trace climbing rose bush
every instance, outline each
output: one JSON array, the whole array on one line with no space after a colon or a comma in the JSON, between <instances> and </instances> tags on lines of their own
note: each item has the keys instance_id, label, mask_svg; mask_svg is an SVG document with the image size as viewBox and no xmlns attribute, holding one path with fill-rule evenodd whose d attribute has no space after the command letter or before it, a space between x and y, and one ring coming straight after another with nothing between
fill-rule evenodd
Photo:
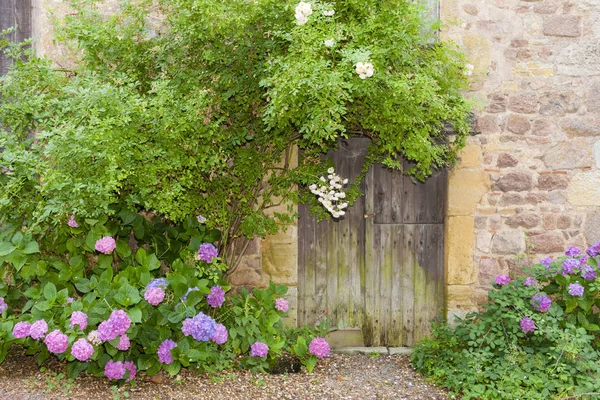
<instances>
[{"instance_id":1,"label":"climbing rose bush","mask_svg":"<svg viewBox=\"0 0 600 400\"><path fill-rule=\"evenodd\" d=\"M432 325L431 337L424 340L415 347L412 357L413 366L441 385L448 387L454 394L465 398L500 399L544 399L570 397L585 397L585 393L594 393L600 391L600 279L598 279L600 242L583 251L575 246L568 246L563 257L542 259L540 263L523 269L524 275L516 276L499 275L493 280L494 289L489 292L488 302L480 312L469 314L454 327L439 322Z\"/></svg>"}]
</instances>

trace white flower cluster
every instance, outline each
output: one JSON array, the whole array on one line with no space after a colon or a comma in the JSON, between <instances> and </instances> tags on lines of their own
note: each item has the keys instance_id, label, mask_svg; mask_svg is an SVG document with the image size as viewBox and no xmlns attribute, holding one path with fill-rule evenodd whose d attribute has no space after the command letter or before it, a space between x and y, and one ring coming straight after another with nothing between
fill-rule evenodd
<instances>
[{"instance_id":1,"label":"white flower cluster","mask_svg":"<svg viewBox=\"0 0 600 400\"><path fill-rule=\"evenodd\" d=\"M325 16L328 16L329 17L334 15L335 13L335 11L333 10L326 10L328 11L324 11L321 13Z\"/></svg>"},{"instance_id":2,"label":"white flower cluster","mask_svg":"<svg viewBox=\"0 0 600 400\"><path fill-rule=\"evenodd\" d=\"M302 2L301 2L296 6L295 13L295 17L297 21L298 25L303 25L308 21L308 17L312 14L312 7L310 3Z\"/></svg>"},{"instance_id":3,"label":"white flower cluster","mask_svg":"<svg viewBox=\"0 0 600 400\"><path fill-rule=\"evenodd\" d=\"M369 63L365 63L359 62L356 65L356 73L358 73L361 79L365 79L372 76L374 72L374 68L373 64Z\"/></svg>"},{"instance_id":4,"label":"white flower cluster","mask_svg":"<svg viewBox=\"0 0 600 400\"><path fill-rule=\"evenodd\" d=\"M333 47L335 44L335 40L333 39L328 39L324 41L324 45L329 48Z\"/></svg>"},{"instance_id":5,"label":"white flower cluster","mask_svg":"<svg viewBox=\"0 0 600 400\"><path fill-rule=\"evenodd\" d=\"M318 196L318 201L331 213L334 218L338 218L346 214L344 210L348 207L348 203L343 200L346 196L345 192L340 189L348 183L348 179L343 179L335 173L334 168L329 168L327 179L323 176L320 177L320 186L313 184L309 186L310 191L314 194Z\"/></svg>"}]
</instances>

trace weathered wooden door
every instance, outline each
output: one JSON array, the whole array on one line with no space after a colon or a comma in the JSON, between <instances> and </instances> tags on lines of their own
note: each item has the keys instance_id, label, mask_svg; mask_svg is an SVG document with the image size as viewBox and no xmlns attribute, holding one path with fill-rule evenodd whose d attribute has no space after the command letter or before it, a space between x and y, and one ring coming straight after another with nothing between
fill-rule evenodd
<instances>
[{"instance_id":1,"label":"weathered wooden door","mask_svg":"<svg viewBox=\"0 0 600 400\"><path fill-rule=\"evenodd\" d=\"M5 38L15 43L19 43L31 37L31 15L32 9L31 4L31 0L0 0L0 31L13 27L17 28ZM11 60L5 57L0 50L0 77L8 72L9 65L11 65Z\"/></svg>"},{"instance_id":2,"label":"weathered wooden door","mask_svg":"<svg viewBox=\"0 0 600 400\"><path fill-rule=\"evenodd\" d=\"M377 164L370 169L362 185L365 196L360 198L343 218L316 223L314 216L309 215L307 207L302 205L299 210L298 322L313 324L325 318L340 329L360 328L365 346L407 346L422 338L428 330L430 320L444 312L443 228L447 186L447 171L438 171L424 183L415 183L397 171L392 171ZM338 150L329 154L339 175L354 180L359 174L369 141L365 138L354 138L350 140L342 140Z\"/></svg>"}]
</instances>

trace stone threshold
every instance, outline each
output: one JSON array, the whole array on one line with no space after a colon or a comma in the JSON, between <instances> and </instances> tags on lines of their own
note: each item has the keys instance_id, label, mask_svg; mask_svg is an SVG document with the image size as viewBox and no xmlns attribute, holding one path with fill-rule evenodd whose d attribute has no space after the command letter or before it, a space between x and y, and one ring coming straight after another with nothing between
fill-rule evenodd
<instances>
[{"instance_id":1,"label":"stone threshold","mask_svg":"<svg viewBox=\"0 0 600 400\"><path fill-rule=\"evenodd\" d=\"M356 355L360 354L373 355L377 354L382 355L409 355L412 353L412 349L408 347L340 347L331 349L334 353L348 355Z\"/></svg>"}]
</instances>

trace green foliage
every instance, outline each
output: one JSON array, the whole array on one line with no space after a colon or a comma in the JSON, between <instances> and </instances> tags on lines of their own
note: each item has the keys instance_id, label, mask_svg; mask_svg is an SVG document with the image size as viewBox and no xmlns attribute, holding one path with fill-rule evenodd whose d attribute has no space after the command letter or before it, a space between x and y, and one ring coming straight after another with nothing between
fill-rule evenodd
<instances>
[{"instance_id":1,"label":"green foliage","mask_svg":"<svg viewBox=\"0 0 600 400\"><path fill-rule=\"evenodd\" d=\"M467 134L469 105L460 92L466 82L464 59L453 44L435 40L439 23L427 20L421 5L414 1L348 0L312 3L314 12L302 27L294 21L294 2L275 0L244 1L188 0L127 0L111 16L101 14L92 0L72 1L73 10L58 27L58 40L73 51L74 69L56 69L50 60L37 58L32 52L11 46L16 65L0 83L0 163L4 168L0 181L0 221L29 226L54 223L68 214L94 219L114 213L114 204L125 204L130 211L149 210L177 222L202 213L210 225L224 232L220 245L226 264L233 267L245 242L233 240L240 237L250 238L276 232L280 223L290 223L294 209L273 214L270 209L288 200L297 201L306 186L316 182L328 165L321 163L321 153L335 146L338 138L364 134L373 140L367 163L380 162L397 169L401 155L415 164L408 173L422 180L434 169L452 164ZM374 63L375 75L362 80L354 70L357 61ZM452 125L457 134L450 144L442 128L444 124ZM302 162L296 167L294 153L298 146L303 152ZM328 8L336 11L331 18L321 14ZM330 49L323 43L330 38L336 42ZM356 183L351 197L358 196Z\"/></svg>"},{"instance_id":2,"label":"green foliage","mask_svg":"<svg viewBox=\"0 0 600 400\"><path fill-rule=\"evenodd\" d=\"M525 279L520 277L489 292L489 302L481 312L468 314L464 319L458 319L455 327L442 323L433 323L431 335L416 346L412 355L413 367L465 399L512 399L589 398L590 394L600 391L600 359L599 312L600 298L598 294L600 280L595 278L598 272L597 258L575 257L577 267L570 273L563 273L564 257L546 266L536 265L526 271L538 284L524 286ZM552 304L546 312L540 312L534 306L531 298L537 294L548 295L552 300ZM526 333L519 325L523 318L530 318L535 324L535 332ZM584 287L584 296L569 295L569 285L576 282ZM582 277L588 271L595 271L587 280Z\"/></svg>"}]
</instances>

